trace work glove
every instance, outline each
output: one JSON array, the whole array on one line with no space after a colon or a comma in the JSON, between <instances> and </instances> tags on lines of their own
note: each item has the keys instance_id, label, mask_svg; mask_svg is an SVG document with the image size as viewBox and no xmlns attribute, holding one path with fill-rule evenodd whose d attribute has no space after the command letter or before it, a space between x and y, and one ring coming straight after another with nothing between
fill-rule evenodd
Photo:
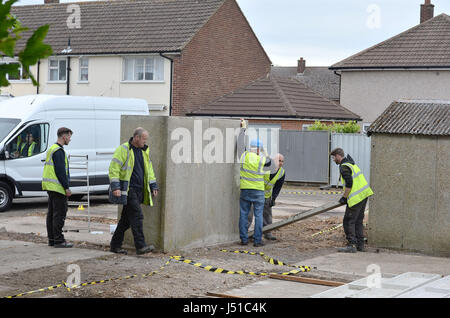
<instances>
[{"instance_id":1,"label":"work glove","mask_svg":"<svg viewBox=\"0 0 450 318\"><path fill-rule=\"evenodd\" d=\"M347 198L343 197L341 197L339 201L341 204L347 204Z\"/></svg>"},{"instance_id":2,"label":"work glove","mask_svg":"<svg viewBox=\"0 0 450 318\"><path fill-rule=\"evenodd\" d=\"M275 200L273 199L271 199L270 207L276 206L275 205Z\"/></svg>"}]
</instances>

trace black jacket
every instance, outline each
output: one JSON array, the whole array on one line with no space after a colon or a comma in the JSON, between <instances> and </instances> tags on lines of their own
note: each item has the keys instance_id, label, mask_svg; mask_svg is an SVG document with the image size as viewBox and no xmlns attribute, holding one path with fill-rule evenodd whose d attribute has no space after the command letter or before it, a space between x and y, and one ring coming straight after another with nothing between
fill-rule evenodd
<instances>
[{"instance_id":1,"label":"black jacket","mask_svg":"<svg viewBox=\"0 0 450 318\"><path fill-rule=\"evenodd\" d=\"M350 168L347 166L346 166L342 164L345 163L355 164L354 160L353 159L350 155L346 154L348 155L344 158L340 164L340 173L343 179L344 179L346 189L347 188L351 188L353 184L352 172Z\"/></svg>"},{"instance_id":2,"label":"black jacket","mask_svg":"<svg viewBox=\"0 0 450 318\"><path fill-rule=\"evenodd\" d=\"M69 189L70 177L69 171L68 170L66 175L65 156L65 152L62 145L58 145L62 148L60 149L59 149L53 153L52 158L54 163L54 167L55 173L59 181L63 187L65 189Z\"/></svg>"}]
</instances>

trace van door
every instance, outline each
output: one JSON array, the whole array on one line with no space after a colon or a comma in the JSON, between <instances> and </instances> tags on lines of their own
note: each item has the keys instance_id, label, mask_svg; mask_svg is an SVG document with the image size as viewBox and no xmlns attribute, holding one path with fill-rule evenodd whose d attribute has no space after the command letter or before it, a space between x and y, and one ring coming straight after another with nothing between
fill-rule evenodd
<instances>
[{"instance_id":1,"label":"van door","mask_svg":"<svg viewBox=\"0 0 450 318\"><path fill-rule=\"evenodd\" d=\"M8 156L4 163L5 165L5 171L8 176L16 182L18 195L29 196L41 196L46 195L41 186L44 163L46 158L46 154L49 144L48 140L49 134L49 124L46 122L34 122L29 124L20 130L15 137L6 143L5 149L8 153Z\"/></svg>"},{"instance_id":2,"label":"van door","mask_svg":"<svg viewBox=\"0 0 450 318\"><path fill-rule=\"evenodd\" d=\"M96 137L95 139L96 159L95 164L96 176L96 184L107 191L109 187L109 166L116 148L120 145L120 120L121 112L115 109L108 104L101 103L96 100L95 107L95 133Z\"/></svg>"}]
</instances>

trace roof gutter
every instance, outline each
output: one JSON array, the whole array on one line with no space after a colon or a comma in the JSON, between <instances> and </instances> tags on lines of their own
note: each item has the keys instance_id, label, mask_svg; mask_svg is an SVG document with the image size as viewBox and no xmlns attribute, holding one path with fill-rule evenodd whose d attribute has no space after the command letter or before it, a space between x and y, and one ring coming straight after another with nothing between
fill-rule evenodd
<instances>
[{"instance_id":1,"label":"roof gutter","mask_svg":"<svg viewBox=\"0 0 450 318\"><path fill-rule=\"evenodd\" d=\"M301 120L306 121L315 121L319 120L334 121L362 121L362 118L338 118L340 117L332 118L317 118L305 117L283 116L268 116L264 117L260 116L251 116L243 114L233 115L228 115L206 114L199 114L189 113L185 116L194 117L211 117L225 119L234 119L245 118L257 120L282 120L297 121Z\"/></svg>"},{"instance_id":2,"label":"roof gutter","mask_svg":"<svg viewBox=\"0 0 450 318\"><path fill-rule=\"evenodd\" d=\"M56 56L60 55L69 56L81 56L79 55L88 56L107 56L128 55L138 55L155 54L159 54L163 53L168 54L180 54L182 50L173 50L169 51L141 51L137 52L137 51L115 52L102 52L94 53L90 52L86 53L80 52L76 52L69 54L57 53Z\"/></svg>"},{"instance_id":3,"label":"roof gutter","mask_svg":"<svg viewBox=\"0 0 450 318\"><path fill-rule=\"evenodd\" d=\"M431 70L429 69L436 70L450 70L450 66L446 65L448 66L420 66L422 67L414 66L389 66L381 67L377 66L361 67L329 67L330 70Z\"/></svg>"}]
</instances>

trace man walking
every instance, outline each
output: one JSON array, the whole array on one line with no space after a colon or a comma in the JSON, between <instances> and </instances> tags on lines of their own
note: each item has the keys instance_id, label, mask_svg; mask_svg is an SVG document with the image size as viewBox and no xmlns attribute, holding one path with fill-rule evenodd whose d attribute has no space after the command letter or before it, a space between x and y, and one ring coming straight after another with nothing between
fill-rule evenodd
<instances>
[{"instance_id":1,"label":"man walking","mask_svg":"<svg viewBox=\"0 0 450 318\"><path fill-rule=\"evenodd\" d=\"M158 192L158 188L152 165L150 158L149 148L147 144L149 133L142 126L135 129L132 139L118 147L115 152L109 168L110 185L113 196L122 199L124 204L119 222L110 243L110 252L127 254L126 250L121 248L125 231L131 227L137 255L144 254L150 252L154 249L153 245L146 246L143 230L143 216L141 204L153 206L152 196L157 196Z\"/></svg>"},{"instance_id":2,"label":"man walking","mask_svg":"<svg viewBox=\"0 0 450 318\"><path fill-rule=\"evenodd\" d=\"M340 166L341 181L344 185L344 193L339 202L347 205L343 221L343 227L348 242L346 247L338 250L339 252L354 253L357 251L364 251L364 243L363 222L365 209L367 202L369 196L373 195L373 191L368 184L363 174L350 155L345 156L343 149L337 148L331 152L331 157L334 162Z\"/></svg>"},{"instance_id":3,"label":"man walking","mask_svg":"<svg viewBox=\"0 0 450 318\"><path fill-rule=\"evenodd\" d=\"M277 171L273 173L267 173L264 175L265 189L265 193L264 195L265 199L263 213L263 228L267 225L272 224L272 208L275 204L275 201L279 194L282 187L284 183L285 177L285 171L282 167L284 163L284 156L281 154L277 154L274 159L275 163L278 167ZM276 237L271 234L271 232L264 233L264 238L268 240L276 240ZM254 212L250 211L248 219L248 227L252 222Z\"/></svg>"},{"instance_id":4,"label":"man walking","mask_svg":"<svg viewBox=\"0 0 450 318\"><path fill-rule=\"evenodd\" d=\"M47 152L46 159L44 167L42 185L42 189L47 191L48 195L48 210L46 222L48 238L48 245L57 248L70 248L74 244L66 242L62 230L63 229L68 208L67 198L71 196L71 190L69 189L70 177L68 161L63 147L69 144L73 133L69 128L62 127L57 130L57 143L51 146Z\"/></svg>"},{"instance_id":5,"label":"man walking","mask_svg":"<svg viewBox=\"0 0 450 318\"><path fill-rule=\"evenodd\" d=\"M264 174L265 176L264 166L271 166L271 161L263 155L263 146L261 140L252 140L250 144L250 151L244 151L240 158L240 187L241 191L240 196L240 213L239 226L241 245L248 245L248 215L253 204L255 218L254 241L254 246L257 247L263 246L262 237L263 217L262 217L264 205Z\"/></svg>"}]
</instances>

